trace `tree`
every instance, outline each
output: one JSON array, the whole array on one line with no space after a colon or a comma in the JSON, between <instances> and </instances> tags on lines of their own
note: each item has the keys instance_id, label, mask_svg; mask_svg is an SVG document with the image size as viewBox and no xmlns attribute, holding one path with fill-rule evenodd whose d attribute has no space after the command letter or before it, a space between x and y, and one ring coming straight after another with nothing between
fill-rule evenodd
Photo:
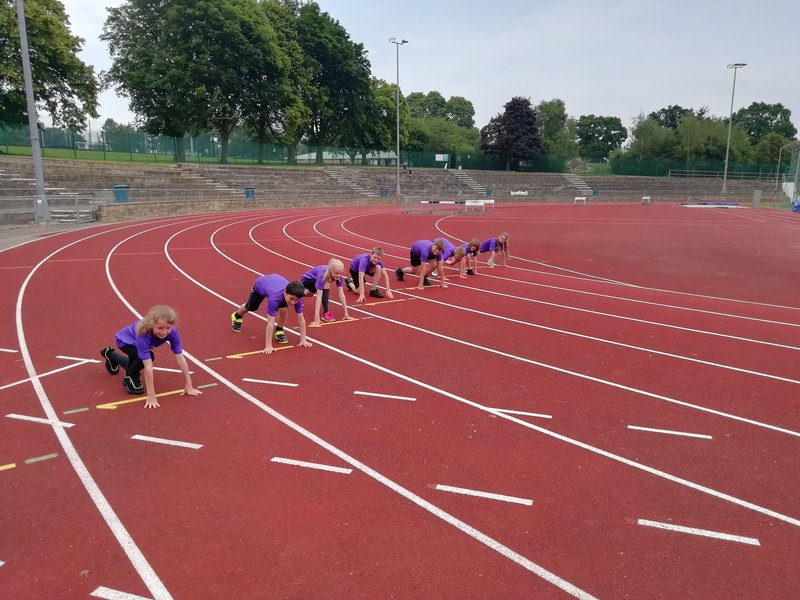
<instances>
[{"instance_id":1,"label":"tree","mask_svg":"<svg viewBox=\"0 0 800 600\"><path fill-rule=\"evenodd\" d=\"M687 109L678 105L669 105L669 106L650 113L648 117L656 122L661 127L672 129L677 129L684 115L688 113L692 113L693 109Z\"/></svg>"},{"instance_id":2,"label":"tree","mask_svg":"<svg viewBox=\"0 0 800 600\"><path fill-rule=\"evenodd\" d=\"M475 112L472 102L460 96L453 96L446 102L445 113L445 118L449 121L453 122L460 127L470 129L474 128L474 116Z\"/></svg>"},{"instance_id":3,"label":"tree","mask_svg":"<svg viewBox=\"0 0 800 600\"><path fill-rule=\"evenodd\" d=\"M75 129L84 127L88 116L97 118L97 97L99 85L92 67L85 64L77 56L85 40L71 34L69 20L59 0L28 0L25 4L26 22L31 62L32 80L38 110L46 110L55 125ZM0 124L19 124L27 122L28 117L24 86L18 24L14 0L0 0Z\"/></svg>"},{"instance_id":4,"label":"tree","mask_svg":"<svg viewBox=\"0 0 800 600\"><path fill-rule=\"evenodd\" d=\"M481 149L488 154L502 158L506 165L506 170L510 170L513 164L516 170L520 163L537 158L541 153L541 141L537 127L535 112L529 98L513 97L504 107L504 113L496 115L480 132L481 140Z\"/></svg>"},{"instance_id":5,"label":"tree","mask_svg":"<svg viewBox=\"0 0 800 600\"><path fill-rule=\"evenodd\" d=\"M780 103L774 104L769 104L761 102L754 102L750 106L740 109L733 114L733 123L744 128L751 143L755 145L768 134L774 133L789 139L793 139L797 133L797 130L791 121L791 111Z\"/></svg>"},{"instance_id":6,"label":"tree","mask_svg":"<svg viewBox=\"0 0 800 600\"><path fill-rule=\"evenodd\" d=\"M627 129L622 126L621 120L617 117L609 117L590 115L584 115L579 118L577 124L578 149L581 157L591 161L602 161L607 159L612 151L620 147L627 137Z\"/></svg>"},{"instance_id":7,"label":"tree","mask_svg":"<svg viewBox=\"0 0 800 600\"><path fill-rule=\"evenodd\" d=\"M555 156L573 157L577 155L577 147L575 131L576 123L574 119L567 117L564 100L554 99L547 101L541 101L536 108L537 125L539 129L542 140L543 153L546 155Z\"/></svg>"},{"instance_id":8,"label":"tree","mask_svg":"<svg viewBox=\"0 0 800 600\"><path fill-rule=\"evenodd\" d=\"M768 133L758 142L754 149L754 159L757 164L777 164L779 157L781 161L781 166L789 165L791 158L791 149L785 147L781 153L781 148L793 141L784 137L776 133Z\"/></svg>"}]
</instances>

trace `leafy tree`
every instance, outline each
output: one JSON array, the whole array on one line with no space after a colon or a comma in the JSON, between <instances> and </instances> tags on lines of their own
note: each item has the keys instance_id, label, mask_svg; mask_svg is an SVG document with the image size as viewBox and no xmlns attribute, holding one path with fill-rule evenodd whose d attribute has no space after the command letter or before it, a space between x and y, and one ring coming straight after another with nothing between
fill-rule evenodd
<instances>
[{"instance_id":1,"label":"leafy tree","mask_svg":"<svg viewBox=\"0 0 800 600\"><path fill-rule=\"evenodd\" d=\"M537 125L541 134L543 151L544 155L556 156L573 157L577 155L576 130L576 120L567 116L564 101L559 99L554 99L547 101L542 101L536 106Z\"/></svg>"},{"instance_id":2,"label":"leafy tree","mask_svg":"<svg viewBox=\"0 0 800 600\"><path fill-rule=\"evenodd\" d=\"M675 148L678 139L673 130L662 126L653 117L645 117L643 113L634 119L631 131L631 143L623 156L640 160L650 160L675 156Z\"/></svg>"},{"instance_id":3,"label":"leafy tree","mask_svg":"<svg viewBox=\"0 0 800 600\"><path fill-rule=\"evenodd\" d=\"M759 164L776 164L780 157L781 166L788 166L791 159L791 148L784 148L781 153L781 148L793 141L775 133L767 133L756 145L753 152L754 161Z\"/></svg>"},{"instance_id":4,"label":"leafy tree","mask_svg":"<svg viewBox=\"0 0 800 600\"><path fill-rule=\"evenodd\" d=\"M648 117L656 122L661 127L672 129L677 129L684 115L693 113L693 110L685 108L679 105L669 105L669 106L650 113Z\"/></svg>"},{"instance_id":5,"label":"leafy tree","mask_svg":"<svg viewBox=\"0 0 800 600\"><path fill-rule=\"evenodd\" d=\"M541 155L542 146L536 120L536 115L529 98L513 97L504 107L504 113L497 115L491 119L489 123L480 130L481 144L481 149L488 154L502 158L506 165L506 170L510 170L512 165L516 168L521 163L535 158Z\"/></svg>"},{"instance_id":6,"label":"leafy tree","mask_svg":"<svg viewBox=\"0 0 800 600\"><path fill-rule=\"evenodd\" d=\"M790 139L794 138L797 133L797 128L791 123L791 110L784 107L781 103L771 104L760 102L754 102L750 106L740 109L733 114L733 123L744 127L751 144L756 144L769 133L774 133Z\"/></svg>"},{"instance_id":7,"label":"leafy tree","mask_svg":"<svg viewBox=\"0 0 800 600\"><path fill-rule=\"evenodd\" d=\"M98 118L97 107L98 82L92 67L85 64L76 56L82 49L84 40L71 34L69 20L59 0L26 0L25 5L26 24L30 54L33 87L38 109L43 109L49 114L54 124L74 129L85 127L87 117ZM14 0L0 0L0 123L11 124L26 123L28 118L23 76L18 23Z\"/></svg>"},{"instance_id":8,"label":"leafy tree","mask_svg":"<svg viewBox=\"0 0 800 600\"><path fill-rule=\"evenodd\" d=\"M473 104L468 100L460 96L452 96L446 103L446 119L453 122L460 127L470 129L474 128L474 117L475 113Z\"/></svg>"},{"instance_id":9,"label":"leafy tree","mask_svg":"<svg viewBox=\"0 0 800 600\"><path fill-rule=\"evenodd\" d=\"M618 117L609 117L590 115L584 115L578 119L576 131L578 139L578 149L581 157L593 161L601 161L607 159L612 151L620 147L627 137L627 130L622 124Z\"/></svg>"},{"instance_id":10,"label":"leafy tree","mask_svg":"<svg viewBox=\"0 0 800 600\"><path fill-rule=\"evenodd\" d=\"M102 130L103 138L107 148L113 151L132 152L147 152L143 136L136 136L136 131L133 126L120 124L109 118L103 123Z\"/></svg>"},{"instance_id":11,"label":"leafy tree","mask_svg":"<svg viewBox=\"0 0 800 600\"><path fill-rule=\"evenodd\" d=\"M311 85L302 91L304 103L310 110L311 118L305 133L309 142L317 147L317 163L322 165L322 146L341 138L344 131L348 131L348 137L352 138L352 132L356 131L370 109L370 65L363 45L352 42L346 30L328 14L321 11L315 2L302 5L297 20L298 38L311 70Z\"/></svg>"},{"instance_id":12,"label":"leafy tree","mask_svg":"<svg viewBox=\"0 0 800 600\"><path fill-rule=\"evenodd\" d=\"M480 132L475 128L466 128L458 126L455 122L442 118L415 118L411 117L409 125L409 141L405 146L408 150L445 152L454 155L474 152L480 147Z\"/></svg>"},{"instance_id":13,"label":"leafy tree","mask_svg":"<svg viewBox=\"0 0 800 600\"><path fill-rule=\"evenodd\" d=\"M364 115L364 121L348 135L346 131L340 142L350 149L351 160L355 162L356 155L361 152L362 164L367 164L367 149L390 148L395 147L397 101L396 96L397 86L381 79L371 78L370 86L371 102L367 105L368 111ZM400 136L401 144L405 149L408 132L408 107L401 93L400 102Z\"/></svg>"}]
</instances>

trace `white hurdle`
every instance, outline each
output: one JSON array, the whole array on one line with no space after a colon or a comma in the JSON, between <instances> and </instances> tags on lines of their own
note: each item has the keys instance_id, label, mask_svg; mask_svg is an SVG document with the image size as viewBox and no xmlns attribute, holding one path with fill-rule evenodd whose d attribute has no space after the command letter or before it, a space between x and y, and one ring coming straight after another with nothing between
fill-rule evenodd
<instances>
[{"instance_id":1,"label":"white hurdle","mask_svg":"<svg viewBox=\"0 0 800 600\"><path fill-rule=\"evenodd\" d=\"M576 196L578 197L574 197L574 205L581 204L587 205L587 197L583 196Z\"/></svg>"},{"instance_id":2,"label":"white hurdle","mask_svg":"<svg viewBox=\"0 0 800 600\"><path fill-rule=\"evenodd\" d=\"M648 205L652 204L651 196L643 196L641 200L641 204L644 205Z\"/></svg>"}]
</instances>

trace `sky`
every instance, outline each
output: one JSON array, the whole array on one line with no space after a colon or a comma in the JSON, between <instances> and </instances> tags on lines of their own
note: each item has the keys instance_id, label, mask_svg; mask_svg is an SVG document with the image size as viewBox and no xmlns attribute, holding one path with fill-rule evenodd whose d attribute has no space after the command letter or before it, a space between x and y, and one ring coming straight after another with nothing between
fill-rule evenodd
<instances>
[{"instance_id":1,"label":"sky","mask_svg":"<svg viewBox=\"0 0 800 600\"><path fill-rule=\"evenodd\" d=\"M352 40L365 46L373 75L392 83L397 79L397 46L389 42L390 37L409 40L399 48L399 74L402 93L438 91L446 98L459 95L473 102L476 127L483 127L513 96L527 97L534 105L557 97L565 102L567 114L578 119L581 115L616 116L630 129L633 118L675 104L688 108L707 107L712 115L728 118L735 72L725 66L732 63L748 63L737 72L733 111L755 102L780 103L792 111L792 122L800 131L800 3L796 0L772 0L763 3L739 0L614 0L500 0L493 2L474 0L403 0L316 0L321 9L340 22ZM86 40L80 58L99 72L111 66L107 45L98 39L107 15L105 7L123 5L123 0L61 0L69 17L72 33ZM125 99L110 91L101 94L98 125L110 117L121 124L135 121Z\"/></svg>"}]
</instances>

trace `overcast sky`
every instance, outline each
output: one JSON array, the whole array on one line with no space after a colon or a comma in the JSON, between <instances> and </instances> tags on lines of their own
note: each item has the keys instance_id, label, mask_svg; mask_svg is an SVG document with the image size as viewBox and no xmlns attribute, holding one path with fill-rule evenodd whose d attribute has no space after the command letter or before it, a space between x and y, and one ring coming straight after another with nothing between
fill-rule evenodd
<instances>
[{"instance_id":1,"label":"overcast sky","mask_svg":"<svg viewBox=\"0 0 800 600\"><path fill-rule=\"evenodd\" d=\"M569 116L587 115L618 116L627 128L634 117L675 103L687 108L707 106L711 114L728 118L734 74L725 65L736 62L748 63L736 76L734 111L753 102L781 103L792 111L792 122L800 130L800 1L634 0L499 0L492 2L473 0L403 0L318 0L321 9L340 22L352 39L366 47L373 75L393 83L396 78L396 47L387 40L392 36L409 41L400 48L400 84L404 94L437 90L446 97L462 96L474 103L476 127L484 126L514 95L530 98L533 104L555 98L563 99ZM107 14L104 6L119 6L123 0L63 0L74 33L86 39L81 58L98 72L111 66L106 44L98 39ZM108 118L124 123L134 121L125 99L107 91L100 96L101 122Z\"/></svg>"}]
</instances>

